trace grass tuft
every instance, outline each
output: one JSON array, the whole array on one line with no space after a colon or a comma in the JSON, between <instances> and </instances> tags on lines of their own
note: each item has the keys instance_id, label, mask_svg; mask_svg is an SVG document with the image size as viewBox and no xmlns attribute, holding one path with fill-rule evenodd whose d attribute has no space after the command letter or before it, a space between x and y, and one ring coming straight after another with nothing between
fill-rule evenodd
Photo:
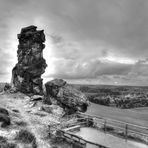
<instances>
[{"instance_id":1,"label":"grass tuft","mask_svg":"<svg viewBox=\"0 0 148 148\"><path fill-rule=\"evenodd\" d=\"M32 143L34 145L33 148L36 148L37 147L36 143L36 139L34 135L30 132L27 130L25 130L21 129L18 133L15 138L15 140L17 140L23 143L28 144Z\"/></svg>"},{"instance_id":2,"label":"grass tuft","mask_svg":"<svg viewBox=\"0 0 148 148\"><path fill-rule=\"evenodd\" d=\"M8 142L6 137L0 136L0 148L17 148L17 144L13 143L10 143Z\"/></svg>"},{"instance_id":3,"label":"grass tuft","mask_svg":"<svg viewBox=\"0 0 148 148\"><path fill-rule=\"evenodd\" d=\"M23 121L15 121L15 123L16 125L24 127L27 126L27 123Z\"/></svg>"}]
</instances>

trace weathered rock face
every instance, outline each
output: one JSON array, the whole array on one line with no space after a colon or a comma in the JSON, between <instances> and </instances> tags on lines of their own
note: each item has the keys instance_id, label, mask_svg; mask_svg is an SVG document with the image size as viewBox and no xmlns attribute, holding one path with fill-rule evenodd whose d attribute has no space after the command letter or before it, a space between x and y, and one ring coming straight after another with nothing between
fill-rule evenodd
<instances>
[{"instance_id":1,"label":"weathered rock face","mask_svg":"<svg viewBox=\"0 0 148 148\"><path fill-rule=\"evenodd\" d=\"M51 102L52 105L52 99L50 98L55 98L53 99L57 100L57 104L58 104L63 107L66 111L66 112L73 113L77 111L84 112L86 111L89 104L89 102L85 95L81 92L77 90L68 84L64 80L60 79L55 79L51 81L50 81L45 84L47 95L47 102Z\"/></svg>"},{"instance_id":2,"label":"weathered rock face","mask_svg":"<svg viewBox=\"0 0 148 148\"><path fill-rule=\"evenodd\" d=\"M5 108L1 108L0 106L0 122L2 123L1 126L1 127L5 127L11 124L10 117L9 118L9 113Z\"/></svg>"},{"instance_id":3,"label":"weathered rock face","mask_svg":"<svg viewBox=\"0 0 148 148\"><path fill-rule=\"evenodd\" d=\"M45 71L46 66L47 66L45 61L43 58L43 50L45 47L45 45L43 43L45 42L45 38L44 31L42 30L35 30L38 28L35 26L28 26L30 27L22 28L20 35L19 33L18 36L19 43L17 52L18 62L12 71L12 80L11 82L14 87L18 90L22 92L27 93L41 94L43 93L42 86L42 81L41 76Z\"/></svg>"}]
</instances>

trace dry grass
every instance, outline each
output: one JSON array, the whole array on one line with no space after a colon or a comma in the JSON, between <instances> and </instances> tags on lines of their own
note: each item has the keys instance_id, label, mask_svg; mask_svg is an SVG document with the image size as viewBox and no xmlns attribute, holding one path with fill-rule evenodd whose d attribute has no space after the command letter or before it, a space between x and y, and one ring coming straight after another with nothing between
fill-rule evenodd
<instances>
[{"instance_id":1,"label":"dry grass","mask_svg":"<svg viewBox=\"0 0 148 148\"><path fill-rule=\"evenodd\" d=\"M15 139L16 140L19 142L26 144L31 144L32 146L32 148L37 148L36 138L35 137L32 133L27 130L21 129L16 136Z\"/></svg>"},{"instance_id":2,"label":"dry grass","mask_svg":"<svg viewBox=\"0 0 148 148\"><path fill-rule=\"evenodd\" d=\"M6 140L8 139L2 136L0 136L0 148L17 148L17 145L14 143L10 143Z\"/></svg>"},{"instance_id":3,"label":"dry grass","mask_svg":"<svg viewBox=\"0 0 148 148\"><path fill-rule=\"evenodd\" d=\"M32 141L36 141L36 139L34 135L30 132L27 130L21 129L18 133L15 138L15 140L21 141L23 143L27 143L28 144L34 142Z\"/></svg>"},{"instance_id":4,"label":"dry grass","mask_svg":"<svg viewBox=\"0 0 148 148\"><path fill-rule=\"evenodd\" d=\"M117 108L110 107L94 104L92 102L90 107L89 107L87 112L85 113L96 116L109 118L112 119L121 121L130 123L138 125L147 127L148 126L147 122L148 124L148 114L143 112L130 110L130 109L125 110Z\"/></svg>"},{"instance_id":5,"label":"dry grass","mask_svg":"<svg viewBox=\"0 0 148 148\"><path fill-rule=\"evenodd\" d=\"M17 145L13 143L2 143L1 145L0 143L0 148L17 148Z\"/></svg>"},{"instance_id":6,"label":"dry grass","mask_svg":"<svg viewBox=\"0 0 148 148\"><path fill-rule=\"evenodd\" d=\"M15 124L18 126L24 127L27 126L27 123L23 121L15 121Z\"/></svg>"}]
</instances>

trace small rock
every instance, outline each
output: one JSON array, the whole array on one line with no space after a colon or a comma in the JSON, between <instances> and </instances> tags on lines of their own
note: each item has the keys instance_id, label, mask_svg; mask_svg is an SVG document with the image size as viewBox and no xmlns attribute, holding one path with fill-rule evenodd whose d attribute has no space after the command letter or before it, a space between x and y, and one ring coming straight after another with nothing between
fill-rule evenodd
<instances>
[{"instance_id":1,"label":"small rock","mask_svg":"<svg viewBox=\"0 0 148 148\"><path fill-rule=\"evenodd\" d=\"M0 113L0 122L2 122L1 127L5 127L9 125L10 125L11 121L10 123L10 117L8 115Z\"/></svg>"},{"instance_id":2,"label":"small rock","mask_svg":"<svg viewBox=\"0 0 148 148\"><path fill-rule=\"evenodd\" d=\"M42 111L44 111L48 113L52 113L52 108L48 105L43 105L41 108Z\"/></svg>"},{"instance_id":3,"label":"small rock","mask_svg":"<svg viewBox=\"0 0 148 148\"><path fill-rule=\"evenodd\" d=\"M13 112L19 113L19 110L15 109L12 109Z\"/></svg>"},{"instance_id":4,"label":"small rock","mask_svg":"<svg viewBox=\"0 0 148 148\"><path fill-rule=\"evenodd\" d=\"M11 93L16 93L17 91L18 90L14 87L11 87L10 92Z\"/></svg>"},{"instance_id":5,"label":"small rock","mask_svg":"<svg viewBox=\"0 0 148 148\"><path fill-rule=\"evenodd\" d=\"M29 100L32 99L28 96L25 96L24 98L25 100Z\"/></svg>"},{"instance_id":6,"label":"small rock","mask_svg":"<svg viewBox=\"0 0 148 148\"><path fill-rule=\"evenodd\" d=\"M5 115L9 116L9 113L7 109L3 108L0 107L0 113Z\"/></svg>"},{"instance_id":7,"label":"small rock","mask_svg":"<svg viewBox=\"0 0 148 148\"><path fill-rule=\"evenodd\" d=\"M11 89L11 85L8 83L6 83L4 87L4 91L7 91Z\"/></svg>"},{"instance_id":8,"label":"small rock","mask_svg":"<svg viewBox=\"0 0 148 148\"><path fill-rule=\"evenodd\" d=\"M31 107L33 107L38 103L34 102L29 106Z\"/></svg>"},{"instance_id":9,"label":"small rock","mask_svg":"<svg viewBox=\"0 0 148 148\"><path fill-rule=\"evenodd\" d=\"M38 95L33 95L35 96L31 96L31 101L36 101L43 100L44 96Z\"/></svg>"}]
</instances>

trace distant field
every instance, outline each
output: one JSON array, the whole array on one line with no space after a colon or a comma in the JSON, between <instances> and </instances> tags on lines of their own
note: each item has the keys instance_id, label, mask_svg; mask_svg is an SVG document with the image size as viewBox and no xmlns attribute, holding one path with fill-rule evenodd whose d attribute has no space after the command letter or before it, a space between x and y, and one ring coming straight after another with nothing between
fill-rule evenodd
<instances>
[{"instance_id":1,"label":"distant field","mask_svg":"<svg viewBox=\"0 0 148 148\"><path fill-rule=\"evenodd\" d=\"M148 107L140 107L138 108L131 109L134 111L137 111L144 114L148 114Z\"/></svg>"},{"instance_id":2,"label":"distant field","mask_svg":"<svg viewBox=\"0 0 148 148\"><path fill-rule=\"evenodd\" d=\"M99 105L91 103L91 105L88 109L87 113L91 115L100 116L105 118L109 118L121 121L130 123L143 126L148 127L148 107L145 107L143 111L142 108L138 110L134 109L122 109L110 107L102 106L104 105Z\"/></svg>"},{"instance_id":3,"label":"distant field","mask_svg":"<svg viewBox=\"0 0 148 148\"><path fill-rule=\"evenodd\" d=\"M148 111L148 107L138 107L140 108L135 108L131 110L143 111Z\"/></svg>"}]
</instances>

